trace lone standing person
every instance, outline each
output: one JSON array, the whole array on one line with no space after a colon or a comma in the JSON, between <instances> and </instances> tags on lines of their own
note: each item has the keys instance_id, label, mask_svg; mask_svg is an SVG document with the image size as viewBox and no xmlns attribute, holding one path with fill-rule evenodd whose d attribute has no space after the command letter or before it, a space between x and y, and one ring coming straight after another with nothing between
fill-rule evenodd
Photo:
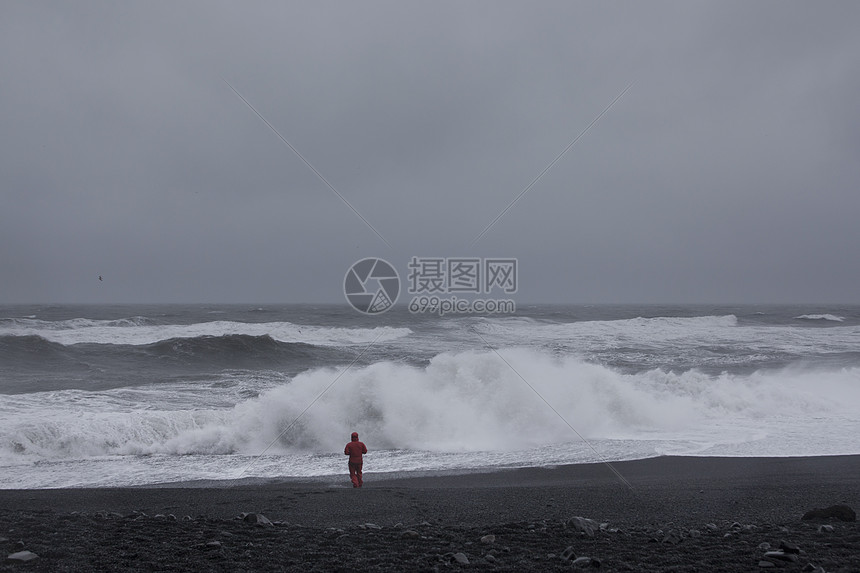
<instances>
[{"instance_id":1,"label":"lone standing person","mask_svg":"<svg viewBox=\"0 0 860 573\"><path fill-rule=\"evenodd\" d=\"M363 460L362 455L367 453L368 450L363 442L359 441L357 432L351 433L351 441L345 446L344 454L349 456L348 466L351 480L354 488L359 488L363 486L362 471Z\"/></svg>"}]
</instances>

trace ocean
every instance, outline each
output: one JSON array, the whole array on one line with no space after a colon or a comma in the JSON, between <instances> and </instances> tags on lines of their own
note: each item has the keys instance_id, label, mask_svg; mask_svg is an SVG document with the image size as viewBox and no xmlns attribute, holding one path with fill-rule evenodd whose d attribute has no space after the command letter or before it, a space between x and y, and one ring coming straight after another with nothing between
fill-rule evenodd
<instances>
[{"instance_id":1,"label":"ocean","mask_svg":"<svg viewBox=\"0 0 860 573\"><path fill-rule=\"evenodd\" d=\"M355 430L371 451L365 458L365 472L469 472L489 469L638 459L662 455L713 456L809 456L860 453L860 307L817 305L771 306L523 306L512 316L420 315L398 306L378 316L364 316L345 305L131 305L109 306L35 305L0 306L0 488L105 487L248 478L307 478L346 481L343 447Z\"/></svg>"}]
</instances>

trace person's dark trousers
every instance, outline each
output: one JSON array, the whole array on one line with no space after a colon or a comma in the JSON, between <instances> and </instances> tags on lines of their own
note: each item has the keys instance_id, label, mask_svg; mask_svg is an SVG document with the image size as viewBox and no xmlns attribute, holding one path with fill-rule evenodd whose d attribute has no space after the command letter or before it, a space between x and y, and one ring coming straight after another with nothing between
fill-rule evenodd
<instances>
[{"instance_id":1,"label":"person's dark trousers","mask_svg":"<svg viewBox=\"0 0 860 573\"><path fill-rule=\"evenodd\" d=\"M363 463L348 462L350 478L355 488L362 487L363 483L362 478L362 467Z\"/></svg>"}]
</instances>

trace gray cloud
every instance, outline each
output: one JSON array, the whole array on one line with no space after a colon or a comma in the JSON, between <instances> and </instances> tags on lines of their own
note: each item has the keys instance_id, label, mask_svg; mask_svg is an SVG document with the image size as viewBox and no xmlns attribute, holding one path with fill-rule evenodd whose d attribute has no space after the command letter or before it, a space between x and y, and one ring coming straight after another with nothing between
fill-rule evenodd
<instances>
[{"instance_id":1,"label":"gray cloud","mask_svg":"<svg viewBox=\"0 0 860 573\"><path fill-rule=\"evenodd\" d=\"M541 302L856 301L858 233L860 130L860 43L854 30L860 11L855 3L634 3L626 4L522 3L190 3L7 3L0 18L0 174L0 302L342 301L341 282L346 268L360 256L384 256L404 271L409 256L517 256L520 260L520 300ZM471 240L627 85L635 87L472 249ZM226 78L393 244L387 248L232 93L220 78Z\"/></svg>"}]
</instances>

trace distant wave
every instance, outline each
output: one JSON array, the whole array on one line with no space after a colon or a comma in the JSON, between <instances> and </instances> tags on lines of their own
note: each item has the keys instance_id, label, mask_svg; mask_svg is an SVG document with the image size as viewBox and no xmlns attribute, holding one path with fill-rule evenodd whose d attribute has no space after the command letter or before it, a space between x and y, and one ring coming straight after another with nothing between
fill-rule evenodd
<instances>
[{"instance_id":1,"label":"distant wave","mask_svg":"<svg viewBox=\"0 0 860 573\"><path fill-rule=\"evenodd\" d=\"M257 454L274 441L273 453L294 451L332 452L342 448L343 437L355 429L378 449L447 452L516 450L578 440L566 423L551 413L518 376L522 375L585 439L646 439L660 432L682 439L694 436L703 423L725 428L761 427L790 418L795 426L831 418L855 419L860 406L859 368L827 371L760 371L745 375L708 375L692 370L675 374L658 369L630 375L572 358L559 359L527 348L500 349L510 367L493 352L440 353L424 368L386 361L346 371L331 391L324 392L334 380L331 368L316 369L300 374L291 381L224 410L166 410L141 407L139 400L117 405L117 394L88 395L78 392L0 398L0 459L65 459L105 455L170 454ZM230 339L215 342L220 345L269 344L273 342ZM64 403L76 397L74 411ZM284 429L298 419L294 427L282 436Z\"/></svg>"},{"instance_id":2,"label":"distant wave","mask_svg":"<svg viewBox=\"0 0 860 573\"><path fill-rule=\"evenodd\" d=\"M822 320L829 321L842 322L846 319L844 317L831 314L806 314L795 317L795 319L812 320Z\"/></svg>"},{"instance_id":3,"label":"distant wave","mask_svg":"<svg viewBox=\"0 0 860 573\"><path fill-rule=\"evenodd\" d=\"M227 336L231 335L268 336L277 341L289 343L304 343L319 346L339 346L368 343L372 341L384 342L407 336L413 332L408 328L396 328L384 326L372 328L352 328L299 325L287 322L251 323L227 321L215 321L181 325L161 325L143 316L116 320L94 320L81 318L54 322L29 319L0 319L0 335L30 336L35 335L63 345L92 344L146 345L165 340L180 338L196 338L204 336Z\"/></svg>"},{"instance_id":4,"label":"distant wave","mask_svg":"<svg viewBox=\"0 0 860 573\"><path fill-rule=\"evenodd\" d=\"M133 368L142 369L153 366L164 366L166 361L171 365L230 367L250 366L262 367L299 362L313 364L317 361L323 361L343 359L346 355L334 348L316 346L309 344L280 342L267 335L254 336L246 335L200 336L189 338L174 338L143 345L98 345L87 343L66 346L36 335L18 336L0 335L0 352L4 356L3 366L55 369L59 366L72 366L87 367L91 365L104 367L118 362L127 369Z\"/></svg>"}]
</instances>

